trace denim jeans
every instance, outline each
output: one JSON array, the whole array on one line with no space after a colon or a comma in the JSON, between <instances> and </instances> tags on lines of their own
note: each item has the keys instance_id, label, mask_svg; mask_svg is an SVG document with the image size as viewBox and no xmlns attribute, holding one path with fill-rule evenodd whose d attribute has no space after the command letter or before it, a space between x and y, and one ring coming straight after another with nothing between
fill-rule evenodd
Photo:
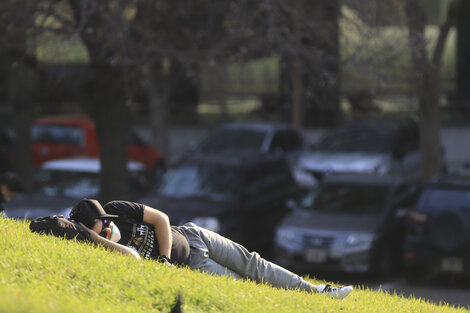
<instances>
[{"instance_id":1,"label":"denim jeans","mask_svg":"<svg viewBox=\"0 0 470 313\"><path fill-rule=\"evenodd\" d=\"M230 276L239 279L244 279L248 278L259 283L264 283L278 288L291 289L298 289L309 292L313 292L315 286L306 281L299 276L279 266L260 257L259 253L253 252L249 252L245 247L209 230L199 227L193 223L187 223L179 227L181 231L188 241L190 248L190 255L188 263L190 268L199 270L213 274Z\"/></svg>"}]
</instances>

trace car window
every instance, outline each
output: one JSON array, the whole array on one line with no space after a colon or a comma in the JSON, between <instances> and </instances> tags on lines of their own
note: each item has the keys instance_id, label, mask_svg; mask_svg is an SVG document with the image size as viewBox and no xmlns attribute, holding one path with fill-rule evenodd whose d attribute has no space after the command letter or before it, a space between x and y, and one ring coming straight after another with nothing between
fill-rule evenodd
<instances>
[{"instance_id":1,"label":"car window","mask_svg":"<svg viewBox=\"0 0 470 313\"><path fill-rule=\"evenodd\" d=\"M237 129L218 129L209 134L199 145L198 149L203 152L231 150L252 150L250 149L260 150L262 146L266 133L262 131Z\"/></svg>"},{"instance_id":2,"label":"car window","mask_svg":"<svg viewBox=\"0 0 470 313\"><path fill-rule=\"evenodd\" d=\"M272 141L270 145L269 151L271 152L282 151L287 151L287 148L285 142L284 136L284 132L279 132L275 134Z\"/></svg>"},{"instance_id":3,"label":"car window","mask_svg":"<svg viewBox=\"0 0 470 313\"><path fill-rule=\"evenodd\" d=\"M209 198L213 200L224 200L233 197L237 191L241 181L240 173L235 168L210 165L204 165L188 164L177 167L169 168L162 177L161 183L158 188L158 194L169 197L183 198L186 197L194 197Z\"/></svg>"},{"instance_id":4,"label":"car window","mask_svg":"<svg viewBox=\"0 0 470 313\"><path fill-rule=\"evenodd\" d=\"M271 152L275 152L277 148L281 148L283 152L284 151L290 151L300 149L302 144L301 139L298 133L294 131L279 131L274 136L270 146L270 150Z\"/></svg>"},{"instance_id":5,"label":"car window","mask_svg":"<svg viewBox=\"0 0 470 313\"><path fill-rule=\"evenodd\" d=\"M286 131L284 136L285 140L286 150L288 151L300 149L302 145L302 140L300 136L300 134L295 131Z\"/></svg>"},{"instance_id":6,"label":"car window","mask_svg":"<svg viewBox=\"0 0 470 313\"><path fill-rule=\"evenodd\" d=\"M84 132L82 128L70 126L46 125L34 125L32 128L32 141L36 143L55 144L71 144L84 145Z\"/></svg>"},{"instance_id":7,"label":"car window","mask_svg":"<svg viewBox=\"0 0 470 313\"><path fill-rule=\"evenodd\" d=\"M334 184L326 184L313 191L306 196L301 204L303 208L319 212L337 213L360 214L379 214L385 206L388 197L389 191L388 187L373 185Z\"/></svg>"},{"instance_id":8,"label":"car window","mask_svg":"<svg viewBox=\"0 0 470 313\"><path fill-rule=\"evenodd\" d=\"M466 189L446 189L430 188L425 190L423 194L424 203L420 204L420 208L425 210L430 213L438 213L439 211L457 208L465 209L470 211L470 190Z\"/></svg>"},{"instance_id":9,"label":"car window","mask_svg":"<svg viewBox=\"0 0 470 313\"><path fill-rule=\"evenodd\" d=\"M362 129L356 129L337 131L329 133L322 137L316 146L318 150L341 152L357 152L380 153L390 153L393 146L393 135L387 132L375 131L360 128Z\"/></svg>"}]
</instances>

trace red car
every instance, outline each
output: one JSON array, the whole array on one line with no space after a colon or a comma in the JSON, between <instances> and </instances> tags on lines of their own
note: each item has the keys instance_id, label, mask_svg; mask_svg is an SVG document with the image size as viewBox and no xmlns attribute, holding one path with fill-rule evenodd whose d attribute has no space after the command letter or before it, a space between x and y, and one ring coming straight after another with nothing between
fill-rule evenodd
<instances>
[{"instance_id":1,"label":"red car","mask_svg":"<svg viewBox=\"0 0 470 313\"><path fill-rule=\"evenodd\" d=\"M95 157L99 156L99 144L96 129L93 120L87 117L70 117L58 116L56 117L45 117L36 119L33 124L32 129L32 151L33 167L37 168L43 163L49 160L77 156L86 156ZM156 149L145 143L136 132L131 131L128 137L127 151L129 160L142 162L150 173L155 173L161 171L164 165L164 159L161 153Z\"/></svg>"}]
</instances>

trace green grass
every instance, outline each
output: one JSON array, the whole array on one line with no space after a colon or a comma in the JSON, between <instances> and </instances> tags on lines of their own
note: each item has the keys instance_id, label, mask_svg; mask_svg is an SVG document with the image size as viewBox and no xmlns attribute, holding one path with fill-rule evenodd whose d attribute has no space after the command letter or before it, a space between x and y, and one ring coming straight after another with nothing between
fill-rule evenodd
<instances>
[{"instance_id":1,"label":"green grass","mask_svg":"<svg viewBox=\"0 0 470 313\"><path fill-rule=\"evenodd\" d=\"M0 312L25 312L46 313L62 312L169 312L178 293L183 295L183 312L344 312L468 312L463 309L457 309L445 304L435 305L420 299L406 298L381 292L372 291L358 286L346 300L342 301L332 299L320 294L308 294L303 292L274 289L264 285L234 280L224 277L216 277L183 268L168 268L153 261L142 261L107 251L101 248L49 236L43 236L30 232L26 222L0 218L0 250L2 254L0 261Z\"/></svg>"}]
</instances>

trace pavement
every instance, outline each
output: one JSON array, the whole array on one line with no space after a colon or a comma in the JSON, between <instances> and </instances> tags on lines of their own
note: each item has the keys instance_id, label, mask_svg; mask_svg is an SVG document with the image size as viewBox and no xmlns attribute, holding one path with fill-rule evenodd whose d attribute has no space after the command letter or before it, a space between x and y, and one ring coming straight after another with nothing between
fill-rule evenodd
<instances>
[{"instance_id":1,"label":"pavement","mask_svg":"<svg viewBox=\"0 0 470 313\"><path fill-rule=\"evenodd\" d=\"M336 273L310 273L310 277L331 282L338 285L347 285L360 286L371 290L380 291L392 294L396 294L408 298L420 298L435 304L448 304L452 306L464 308L468 309L470 313L470 277L462 278L451 280L450 279L439 281L436 279L425 283L415 284L409 284L401 273L387 280L383 281L369 275Z\"/></svg>"},{"instance_id":2,"label":"pavement","mask_svg":"<svg viewBox=\"0 0 470 313\"><path fill-rule=\"evenodd\" d=\"M402 296L407 297L421 298L436 304L442 303L446 303L453 306L466 308L470 310L470 286L469 281L457 283L434 283L426 285L409 285L404 278L394 280L383 283L373 283L367 286L373 290L382 290L391 294L395 293Z\"/></svg>"}]
</instances>

